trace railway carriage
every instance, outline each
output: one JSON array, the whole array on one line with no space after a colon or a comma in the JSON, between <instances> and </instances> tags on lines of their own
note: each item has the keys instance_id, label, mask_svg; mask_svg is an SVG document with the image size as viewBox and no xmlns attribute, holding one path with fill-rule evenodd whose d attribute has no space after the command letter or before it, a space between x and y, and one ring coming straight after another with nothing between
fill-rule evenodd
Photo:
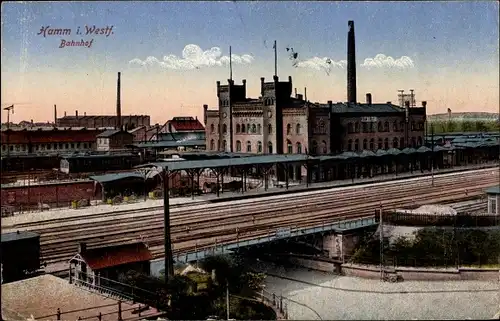
<instances>
[{"instance_id":1,"label":"railway carriage","mask_svg":"<svg viewBox=\"0 0 500 321\"><path fill-rule=\"evenodd\" d=\"M77 173L101 172L110 171L114 171L127 170L131 169L135 166L140 164L141 160L140 155L128 154L109 154L105 155L82 155L70 156L62 158L60 164L60 171L68 174Z\"/></svg>"}]
</instances>

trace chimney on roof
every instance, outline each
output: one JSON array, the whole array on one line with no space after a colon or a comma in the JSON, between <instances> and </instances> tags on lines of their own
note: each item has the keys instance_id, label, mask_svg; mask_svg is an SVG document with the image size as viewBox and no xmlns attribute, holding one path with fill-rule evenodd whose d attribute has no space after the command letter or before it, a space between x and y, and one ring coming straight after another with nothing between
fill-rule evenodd
<instances>
[{"instance_id":1,"label":"chimney on roof","mask_svg":"<svg viewBox=\"0 0 500 321\"><path fill-rule=\"evenodd\" d=\"M301 94L297 94L296 96L296 100L297 99L301 101L303 101L303 95Z\"/></svg>"},{"instance_id":2,"label":"chimney on roof","mask_svg":"<svg viewBox=\"0 0 500 321\"><path fill-rule=\"evenodd\" d=\"M297 88L294 89L295 95L295 97L298 97L297 90Z\"/></svg>"},{"instance_id":3,"label":"chimney on roof","mask_svg":"<svg viewBox=\"0 0 500 321\"><path fill-rule=\"evenodd\" d=\"M54 105L54 126L57 126L57 108L55 104Z\"/></svg>"},{"instance_id":4,"label":"chimney on roof","mask_svg":"<svg viewBox=\"0 0 500 321\"><path fill-rule=\"evenodd\" d=\"M427 101L422 101L422 107L426 108L427 104Z\"/></svg>"},{"instance_id":5,"label":"chimney on roof","mask_svg":"<svg viewBox=\"0 0 500 321\"><path fill-rule=\"evenodd\" d=\"M68 116L67 115L66 110L64 113L64 117Z\"/></svg>"},{"instance_id":6,"label":"chimney on roof","mask_svg":"<svg viewBox=\"0 0 500 321\"><path fill-rule=\"evenodd\" d=\"M76 110L75 113L76 119L78 119L78 110Z\"/></svg>"},{"instance_id":7,"label":"chimney on roof","mask_svg":"<svg viewBox=\"0 0 500 321\"><path fill-rule=\"evenodd\" d=\"M372 103L372 97L371 93L367 93L366 96L366 104L371 105Z\"/></svg>"},{"instance_id":8,"label":"chimney on roof","mask_svg":"<svg viewBox=\"0 0 500 321\"><path fill-rule=\"evenodd\" d=\"M304 91L304 99L307 103L307 89L305 86Z\"/></svg>"},{"instance_id":9,"label":"chimney on roof","mask_svg":"<svg viewBox=\"0 0 500 321\"><path fill-rule=\"evenodd\" d=\"M87 248L87 247L86 243L82 242L81 241L78 245L78 253L82 253L86 252Z\"/></svg>"},{"instance_id":10,"label":"chimney on roof","mask_svg":"<svg viewBox=\"0 0 500 321\"><path fill-rule=\"evenodd\" d=\"M206 126L207 122L208 114L207 116L208 110L208 105L206 104L203 105L204 113L204 123Z\"/></svg>"},{"instance_id":11,"label":"chimney on roof","mask_svg":"<svg viewBox=\"0 0 500 321\"><path fill-rule=\"evenodd\" d=\"M356 94L357 89L356 80L356 67L355 44L355 40L354 21L348 21L347 58L347 99L348 103L356 104L357 100L356 98L357 92Z\"/></svg>"},{"instance_id":12,"label":"chimney on roof","mask_svg":"<svg viewBox=\"0 0 500 321\"><path fill-rule=\"evenodd\" d=\"M86 116L86 112L84 112L84 116Z\"/></svg>"},{"instance_id":13,"label":"chimney on roof","mask_svg":"<svg viewBox=\"0 0 500 321\"><path fill-rule=\"evenodd\" d=\"M409 108L410 106L410 101L405 101L405 108Z\"/></svg>"},{"instance_id":14,"label":"chimney on roof","mask_svg":"<svg viewBox=\"0 0 500 321\"><path fill-rule=\"evenodd\" d=\"M387 104L390 105L393 103L391 101L387 101Z\"/></svg>"},{"instance_id":15,"label":"chimney on roof","mask_svg":"<svg viewBox=\"0 0 500 321\"><path fill-rule=\"evenodd\" d=\"M121 114L121 72L118 72L117 85L117 99L116 108L117 118L116 129L122 130L121 129L122 125Z\"/></svg>"}]
</instances>

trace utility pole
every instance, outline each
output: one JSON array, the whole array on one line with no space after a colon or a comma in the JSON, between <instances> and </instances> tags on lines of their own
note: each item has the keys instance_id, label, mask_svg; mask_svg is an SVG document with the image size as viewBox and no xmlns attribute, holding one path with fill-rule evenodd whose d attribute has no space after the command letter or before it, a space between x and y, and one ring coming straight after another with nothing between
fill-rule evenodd
<instances>
[{"instance_id":1,"label":"utility pole","mask_svg":"<svg viewBox=\"0 0 500 321\"><path fill-rule=\"evenodd\" d=\"M230 302L229 297L230 299L229 292L229 284L227 278L226 281L226 298L227 316L227 320L230 320Z\"/></svg>"},{"instance_id":2,"label":"utility pole","mask_svg":"<svg viewBox=\"0 0 500 321\"><path fill-rule=\"evenodd\" d=\"M169 196L169 178L168 167L166 167L161 169L162 171L163 188L164 208L164 253L165 269L165 284L168 284L169 279L174 276L173 266L173 262L171 242L170 227L170 219Z\"/></svg>"},{"instance_id":3,"label":"utility pole","mask_svg":"<svg viewBox=\"0 0 500 321\"><path fill-rule=\"evenodd\" d=\"M11 110L13 115L14 113L14 105L13 105L6 107L3 109L7 111L7 156L9 156L10 152L9 138L10 134L10 116Z\"/></svg>"}]
</instances>

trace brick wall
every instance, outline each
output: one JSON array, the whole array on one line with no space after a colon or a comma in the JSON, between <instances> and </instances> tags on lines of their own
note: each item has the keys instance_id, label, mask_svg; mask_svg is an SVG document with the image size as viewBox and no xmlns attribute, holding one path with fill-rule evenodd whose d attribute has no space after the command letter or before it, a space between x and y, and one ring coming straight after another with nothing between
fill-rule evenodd
<instances>
[{"instance_id":1,"label":"brick wall","mask_svg":"<svg viewBox=\"0 0 500 321\"><path fill-rule=\"evenodd\" d=\"M85 182L81 182L54 184L46 185L30 186L29 188L26 186L1 188L1 202L2 206L14 206L18 208L21 206L24 208L36 207L39 202L48 204L52 207L61 206L69 206L72 200L91 199L101 199L100 195L94 195L94 182Z\"/></svg>"}]
</instances>

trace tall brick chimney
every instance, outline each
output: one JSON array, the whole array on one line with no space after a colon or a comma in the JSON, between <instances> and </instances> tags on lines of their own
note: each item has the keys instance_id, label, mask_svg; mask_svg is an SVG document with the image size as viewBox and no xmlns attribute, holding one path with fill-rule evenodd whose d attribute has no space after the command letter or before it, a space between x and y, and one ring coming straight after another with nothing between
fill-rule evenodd
<instances>
[{"instance_id":1,"label":"tall brick chimney","mask_svg":"<svg viewBox=\"0 0 500 321\"><path fill-rule=\"evenodd\" d=\"M54 126L57 127L57 108L55 104L54 105Z\"/></svg>"},{"instance_id":2,"label":"tall brick chimney","mask_svg":"<svg viewBox=\"0 0 500 321\"><path fill-rule=\"evenodd\" d=\"M117 98L116 111L117 115L116 129L121 130L122 127L121 110L121 72L118 72L117 87Z\"/></svg>"},{"instance_id":3,"label":"tall brick chimney","mask_svg":"<svg viewBox=\"0 0 500 321\"><path fill-rule=\"evenodd\" d=\"M347 99L348 103L353 103L354 105L357 101L356 69L355 43L354 21L348 21L348 30L347 53Z\"/></svg>"}]
</instances>

